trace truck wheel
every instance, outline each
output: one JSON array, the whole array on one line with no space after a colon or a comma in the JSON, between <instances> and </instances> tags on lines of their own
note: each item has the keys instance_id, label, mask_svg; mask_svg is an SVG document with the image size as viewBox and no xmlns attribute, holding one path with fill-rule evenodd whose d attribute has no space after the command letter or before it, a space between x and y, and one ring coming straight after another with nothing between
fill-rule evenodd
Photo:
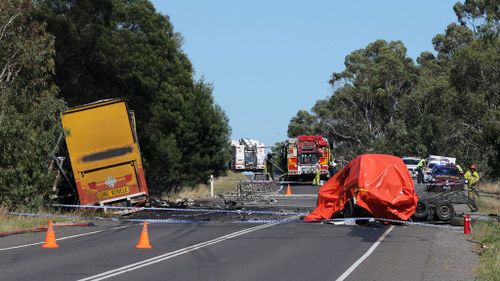
<instances>
[{"instance_id":1,"label":"truck wheel","mask_svg":"<svg viewBox=\"0 0 500 281\"><path fill-rule=\"evenodd\" d=\"M412 215L415 219L420 220L424 220L428 215L429 208L427 203L423 201L419 200L415 211L413 215Z\"/></svg>"},{"instance_id":2,"label":"truck wheel","mask_svg":"<svg viewBox=\"0 0 500 281\"><path fill-rule=\"evenodd\" d=\"M344 218L349 218L353 217L354 213L354 207L352 201L353 200L348 200L344 206L343 214Z\"/></svg>"},{"instance_id":3,"label":"truck wheel","mask_svg":"<svg viewBox=\"0 0 500 281\"><path fill-rule=\"evenodd\" d=\"M453 217L454 213L454 209L452 204L450 203L437 203L436 206L435 212L437 217L441 220L445 220L443 221L449 220Z\"/></svg>"},{"instance_id":4,"label":"truck wheel","mask_svg":"<svg viewBox=\"0 0 500 281\"><path fill-rule=\"evenodd\" d=\"M440 186L430 185L427 186L427 191L432 192L437 192L441 191L441 190Z\"/></svg>"}]
</instances>

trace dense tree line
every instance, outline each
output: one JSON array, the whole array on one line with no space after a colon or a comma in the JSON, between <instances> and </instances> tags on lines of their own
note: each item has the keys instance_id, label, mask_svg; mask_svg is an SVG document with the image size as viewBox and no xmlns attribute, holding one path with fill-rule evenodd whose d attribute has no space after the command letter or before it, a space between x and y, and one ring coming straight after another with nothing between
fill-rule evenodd
<instances>
[{"instance_id":1,"label":"dense tree line","mask_svg":"<svg viewBox=\"0 0 500 281\"><path fill-rule=\"evenodd\" d=\"M229 140L230 130L226 115L213 99L212 86L207 82L194 80L194 70L187 56L181 49L182 39L180 34L175 32L169 18L156 12L149 0L7 0L0 3L0 163L0 200L10 205L39 206L47 198L54 181L54 175L49 169L51 157L57 150L58 137L61 133L59 115L63 109L107 98L118 97L125 98L135 112L139 137L148 185L153 192L166 192L179 187L207 181L210 175L222 175L229 158Z\"/></svg>"},{"instance_id":2,"label":"dense tree line","mask_svg":"<svg viewBox=\"0 0 500 281\"><path fill-rule=\"evenodd\" d=\"M54 174L49 171L50 156L55 147L60 131L57 119L58 113L63 109L64 104L57 96L57 88L52 79L54 71L54 38L46 30L46 24L34 20L33 7L30 1L0 1L0 163L0 202L7 205L18 204L23 205L29 208L41 205L47 197L53 184Z\"/></svg>"},{"instance_id":3,"label":"dense tree line","mask_svg":"<svg viewBox=\"0 0 500 281\"><path fill-rule=\"evenodd\" d=\"M450 24L443 34L436 35L432 41L436 53L423 52L415 62L407 56L406 49L402 42L378 40L348 55L345 60L345 70L332 74L330 82L334 90L329 98L317 101L311 113L301 110L291 120L288 131L290 137L302 134L321 134L328 137L333 146L334 156L348 160L362 153L385 153L403 156L408 155L425 156L429 154L447 155L457 157L460 164L465 165L472 162L478 163L483 174L492 178L500 178L500 22L500 9L496 1L484 0L467 0L463 3L458 3L453 6L459 22Z\"/></svg>"}]
</instances>

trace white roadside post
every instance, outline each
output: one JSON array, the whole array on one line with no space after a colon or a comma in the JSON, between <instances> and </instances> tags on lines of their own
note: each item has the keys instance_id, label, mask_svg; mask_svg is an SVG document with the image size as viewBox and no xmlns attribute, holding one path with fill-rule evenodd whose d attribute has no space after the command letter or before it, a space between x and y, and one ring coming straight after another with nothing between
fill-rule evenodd
<instances>
[{"instance_id":1,"label":"white roadside post","mask_svg":"<svg viewBox=\"0 0 500 281\"><path fill-rule=\"evenodd\" d=\"M214 178L212 174L210 177L210 191L211 197L214 197Z\"/></svg>"}]
</instances>

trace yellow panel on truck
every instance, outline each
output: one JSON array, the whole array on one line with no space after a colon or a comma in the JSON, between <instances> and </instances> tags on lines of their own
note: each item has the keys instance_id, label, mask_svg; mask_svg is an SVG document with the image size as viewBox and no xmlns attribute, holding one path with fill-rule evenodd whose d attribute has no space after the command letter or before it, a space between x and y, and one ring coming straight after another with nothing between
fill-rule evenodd
<instances>
[{"instance_id":1,"label":"yellow panel on truck","mask_svg":"<svg viewBox=\"0 0 500 281\"><path fill-rule=\"evenodd\" d=\"M80 203L84 205L94 204L133 205L145 203L148 193L136 133L135 135L133 114L129 112L126 102L121 99L108 99L76 107L65 111L61 114L63 129L78 193Z\"/></svg>"}]
</instances>

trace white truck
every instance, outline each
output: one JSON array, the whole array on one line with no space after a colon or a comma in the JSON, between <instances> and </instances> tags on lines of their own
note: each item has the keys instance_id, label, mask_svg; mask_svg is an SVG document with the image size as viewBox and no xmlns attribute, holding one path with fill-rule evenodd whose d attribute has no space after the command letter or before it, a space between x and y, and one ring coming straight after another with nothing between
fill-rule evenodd
<instances>
[{"instance_id":1,"label":"white truck","mask_svg":"<svg viewBox=\"0 0 500 281\"><path fill-rule=\"evenodd\" d=\"M264 171L266 166L265 160L266 156L265 151L265 145L253 139L243 138L239 140L232 140L231 143L232 153L232 157L230 167L233 171Z\"/></svg>"}]
</instances>

